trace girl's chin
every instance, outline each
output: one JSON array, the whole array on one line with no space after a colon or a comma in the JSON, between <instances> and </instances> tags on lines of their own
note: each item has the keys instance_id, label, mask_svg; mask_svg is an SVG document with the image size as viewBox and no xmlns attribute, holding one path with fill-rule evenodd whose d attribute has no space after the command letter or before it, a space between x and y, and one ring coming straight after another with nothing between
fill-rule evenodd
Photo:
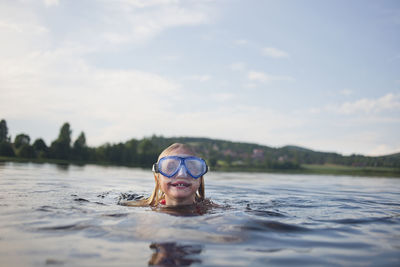
<instances>
[{"instance_id":1,"label":"girl's chin","mask_svg":"<svg viewBox=\"0 0 400 267\"><path fill-rule=\"evenodd\" d=\"M187 188L183 189L172 188L174 189L169 190L169 194L175 198L181 198L190 197L190 196L195 194L195 192L191 192L193 191Z\"/></svg>"}]
</instances>

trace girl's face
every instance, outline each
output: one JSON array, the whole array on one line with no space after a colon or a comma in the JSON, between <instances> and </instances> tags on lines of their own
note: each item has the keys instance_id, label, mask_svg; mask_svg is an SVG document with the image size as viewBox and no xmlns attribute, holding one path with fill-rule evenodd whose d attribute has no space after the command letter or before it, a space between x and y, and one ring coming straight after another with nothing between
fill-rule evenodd
<instances>
[{"instance_id":1,"label":"girl's face","mask_svg":"<svg viewBox=\"0 0 400 267\"><path fill-rule=\"evenodd\" d=\"M190 176L187 172L185 168L181 168L176 175L170 178L163 176L160 172L158 175L158 181L161 188L165 195L166 205L174 206L181 205L189 205L195 203L195 198L196 192L200 186L200 182L201 178L195 179ZM187 157L192 156L179 149L177 149L167 156L174 156Z\"/></svg>"}]
</instances>

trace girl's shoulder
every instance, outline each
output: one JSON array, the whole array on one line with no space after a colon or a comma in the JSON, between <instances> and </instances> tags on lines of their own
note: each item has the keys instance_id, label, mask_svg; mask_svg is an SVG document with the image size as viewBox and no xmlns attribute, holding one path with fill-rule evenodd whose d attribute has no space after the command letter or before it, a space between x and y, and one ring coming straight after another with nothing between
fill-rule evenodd
<instances>
[{"instance_id":1,"label":"girl's shoulder","mask_svg":"<svg viewBox=\"0 0 400 267\"><path fill-rule=\"evenodd\" d=\"M211 208L215 208L222 207L209 199L205 198L205 199L200 200L196 202L196 204L201 205L203 205Z\"/></svg>"},{"instance_id":2,"label":"girl's shoulder","mask_svg":"<svg viewBox=\"0 0 400 267\"><path fill-rule=\"evenodd\" d=\"M143 195L141 195L134 193L121 193L121 194L118 201L118 205L127 206L146 206L148 202L148 199L143 197Z\"/></svg>"},{"instance_id":3,"label":"girl's shoulder","mask_svg":"<svg viewBox=\"0 0 400 267\"><path fill-rule=\"evenodd\" d=\"M127 200L119 201L118 204L124 206L142 207L150 206L149 205L146 199L141 199L143 200Z\"/></svg>"}]
</instances>

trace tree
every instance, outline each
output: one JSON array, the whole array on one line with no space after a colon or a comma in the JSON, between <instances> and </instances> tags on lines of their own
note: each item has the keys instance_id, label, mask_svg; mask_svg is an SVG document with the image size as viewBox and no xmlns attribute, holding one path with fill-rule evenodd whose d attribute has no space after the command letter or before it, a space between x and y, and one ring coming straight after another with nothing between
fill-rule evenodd
<instances>
[{"instance_id":1,"label":"tree","mask_svg":"<svg viewBox=\"0 0 400 267\"><path fill-rule=\"evenodd\" d=\"M0 142L0 155L3 156L13 157L15 156L15 152L14 151L11 143L7 142Z\"/></svg>"},{"instance_id":2,"label":"tree","mask_svg":"<svg viewBox=\"0 0 400 267\"><path fill-rule=\"evenodd\" d=\"M29 145L30 143L30 139L29 135L21 133L15 137L14 143L14 147L17 149L18 149L25 145Z\"/></svg>"},{"instance_id":3,"label":"tree","mask_svg":"<svg viewBox=\"0 0 400 267\"><path fill-rule=\"evenodd\" d=\"M84 132L81 132L77 139L75 141L73 145L73 158L79 160L87 160L89 155L88 150L88 148L86 144L86 140Z\"/></svg>"},{"instance_id":4,"label":"tree","mask_svg":"<svg viewBox=\"0 0 400 267\"><path fill-rule=\"evenodd\" d=\"M16 136L14 142L14 146L16 150L16 152L19 157L26 158L31 158L35 157L35 153L33 148L30 144L30 139L29 135L21 133Z\"/></svg>"},{"instance_id":5,"label":"tree","mask_svg":"<svg viewBox=\"0 0 400 267\"><path fill-rule=\"evenodd\" d=\"M48 156L48 150L49 150L46 144L43 139L40 138L35 140L32 146L35 153L37 157L42 158L44 158Z\"/></svg>"},{"instance_id":6,"label":"tree","mask_svg":"<svg viewBox=\"0 0 400 267\"><path fill-rule=\"evenodd\" d=\"M9 142L8 135L8 129L6 121L3 118L0 122L0 143L3 142Z\"/></svg>"},{"instance_id":7,"label":"tree","mask_svg":"<svg viewBox=\"0 0 400 267\"><path fill-rule=\"evenodd\" d=\"M77 147L86 147L86 140L84 132L81 132L77 139L75 141L73 146L74 148Z\"/></svg>"},{"instance_id":8,"label":"tree","mask_svg":"<svg viewBox=\"0 0 400 267\"><path fill-rule=\"evenodd\" d=\"M5 156L15 157L15 153L11 143L10 144L10 139L8 136L8 129L6 121L4 119L0 121L0 155Z\"/></svg>"},{"instance_id":9,"label":"tree","mask_svg":"<svg viewBox=\"0 0 400 267\"><path fill-rule=\"evenodd\" d=\"M71 137L72 131L70 128L70 124L67 122L65 123L64 123L60 130L60 132L57 140L62 143L64 143L69 146L70 146L71 141Z\"/></svg>"},{"instance_id":10,"label":"tree","mask_svg":"<svg viewBox=\"0 0 400 267\"><path fill-rule=\"evenodd\" d=\"M17 150L17 154L19 157L26 158L34 158L35 156L35 152L32 146L28 144L24 144Z\"/></svg>"},{"instance_id":11,"label":"tree","mask_svg":"<svg viewBox=\"0 0 400 267\"><path fill-rule=\"evenodd\" d=\"M59 159L68 159L70 158L71 150L71 135L72 131L70 130L70 126L68 122L64 123L60 130L59 136L56 140L52 142L50 149L50 153L51 157Z\"/></svg>"},{"instance_id":12,"label":"tree","mask_svg":"<svg viewBox=\"0 0 400 267\"><path fill-rule=\"evenodd\" d=\"M160 153L159 148L152 143L150 139L144 138L138 144L138 151L140 164L143 166L152 166L150 165L157 161L158 154Z\"/></svg>"},{"instance_id":13,"label":"tree","mask_svg":"<svg viewBox=\"0 0 400 267\"><path fill-rule=\"evenodd\" d=\"M215 157L210 157L208 162L211 168L212 168L216 167L217 163L217 158Z\"/></svg>"},{"instance_id":14,"label":"tree","mask_svg":"<svg viewBox=\"0 0 400 267\"><path fill-rule=\"evenodd\" d=\"M129 165L138 165L138 156L137 151L138 141L135 139L131 139L125 143L125 152L123 158L124 162Z\"/></svg>"}]
</instances>

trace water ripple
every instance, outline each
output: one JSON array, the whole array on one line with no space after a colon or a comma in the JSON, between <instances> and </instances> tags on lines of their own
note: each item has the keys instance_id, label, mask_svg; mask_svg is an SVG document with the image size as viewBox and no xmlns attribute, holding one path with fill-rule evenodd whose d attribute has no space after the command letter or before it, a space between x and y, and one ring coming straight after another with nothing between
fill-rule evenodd
<instances>
[{"instance_id":1,"label":"water ripple","mask_svg":"<svg viewBox=\"0 0 400 267\"><path fill-rule=\"evenodd\" d=\"M284 232L302 232L309 231L309 229L297 225L293 225L280 222L276 221L267 221L254 219L252 220L247 222L243 225L239 226L239 228L243 230L260 231L265 231Z\"/></svg>"}]
</instances>

